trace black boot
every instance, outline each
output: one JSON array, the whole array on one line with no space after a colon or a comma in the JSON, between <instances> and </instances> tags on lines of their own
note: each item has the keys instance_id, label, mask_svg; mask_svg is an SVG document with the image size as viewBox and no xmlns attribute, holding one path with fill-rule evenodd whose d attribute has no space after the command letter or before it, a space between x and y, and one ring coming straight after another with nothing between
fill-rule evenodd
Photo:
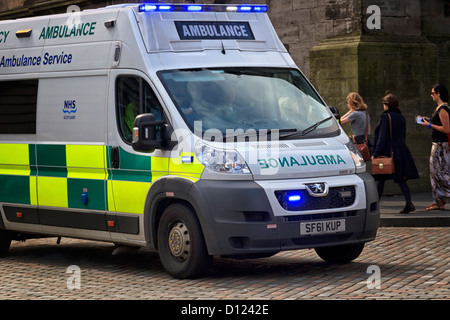
<instances>
[{"instance_id":1,"label":"black boot","mask_svg":"<svg viewBox=\"0 0 450 320\"><path fill-rule=\"evenodd\" d=\"M415 206L411 203L407 204L406 204L402 211L398 212L401 214L407 214L411 212L415 211Z\"/></svg>"}]
</instances>

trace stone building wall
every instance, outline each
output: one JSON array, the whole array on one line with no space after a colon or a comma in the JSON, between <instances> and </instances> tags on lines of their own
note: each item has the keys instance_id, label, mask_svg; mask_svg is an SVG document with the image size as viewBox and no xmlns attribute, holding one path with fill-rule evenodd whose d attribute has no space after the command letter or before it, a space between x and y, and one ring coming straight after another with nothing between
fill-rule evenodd
<instances>
[{"instance_id":1,"label":"stone building wall","mask_svg":"<svg viewBox=\"0 0 450 320\"><path fill-rule=\"evenodd\" d=\"M281 39L289 51L295 61L305 74L309 76L310 72L310 66L309 57L311 48L317 45L324 39L337 37L347 35L355 35L361 33L360 10L360 5L358 1L350 0L312 0L308 1L302 0L273 0L269 2L269 13L271 20Z\"/></svg>"}]
</instances>

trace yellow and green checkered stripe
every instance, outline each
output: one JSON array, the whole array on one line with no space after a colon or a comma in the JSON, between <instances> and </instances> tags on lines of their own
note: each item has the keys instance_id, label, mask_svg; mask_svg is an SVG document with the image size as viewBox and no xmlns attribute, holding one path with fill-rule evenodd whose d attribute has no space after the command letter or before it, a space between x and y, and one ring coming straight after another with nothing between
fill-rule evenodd
<instances>
[{"instance_id":1,"label":"yellow and green checkered stripe","mask_svg":"<svg viewBox=\"0 0 450 320\"><path fill-rule=\"evenodd\" d=\"M195 161L193 163L185 164L181 162L181 157L188 154L183 152L178 159L172 159L161 157L151 157L147 155L139 155L126 152L123 148L119 148L120 168L117 169L108 167L108 203L108 208L113 211L142 214L144 211L145 202L150 186L154 181L163 176L171 175L182 176L195 182L200 177L204 167L199 163ZM111 147L108 147L107 157L111 156ZM108 157L107 164L111 163Z\"/></svg>"},{"instance_id":2,"label":"yellow and green checkered stripe","mask_svg":"<svg viewBox=\"0 0 450 320\"><path fill-rule=\"evenodd\" d=\"M5 202L21 204L37 205L36 175L35 156L35 146L26 144L12 144L2 143L0 146L0 202Z\"/></svg>"},{"instance_id":3,"label":"yellow and green checkered stripe","mask_svg":"<svg viewBox=\"0 0 450 320\"><path fill-rule=\"evenodd\" d=\"M47 145L25 144L2 144L0 146L0 202L43 206L100 210L106 210L106 183L105 146L89 145ZM87 190L90 200L85 205L81 200L81 194Z\"/></svg>"},{"instance_id":4,"label":"yellow and green checkered stripe","mask_svg":"<svg viewBox=\"0 0 450 320\"><path fill-rule=\"evenodd\" d=\"M108 175L107 186L107 193L108 207L110 211L140 214L144 212L145 201L147 194L152 182L160 175L167 173L167 165L164 165L164 159L160 160L162 165L157 165L160 158L155 158L145 155L138 155L127 152L123 149L119 147L120 168L114 168L110 167L111 146L109 146L107 152Z\"/></svg>"},{"instance_id":5,"label":"yellow and green checkered stripe","mask_svg":"<svg viewBox=\"0 0 450 320\"><path fill-rule=\"evenodd\" d=\"M170 173L179 176L195 181L200 178L203 167L193 156L193 163L182 163L180 157L193 154L183 153L176 159L172 159L133 154L119 148L120 156L120 168L113 168L110 165L111 146L99 145L17 144L0 144L0 202L36 205L48 207L71 208L143 214L146 197L151 184L157 179ZM88 203L82 203L81 196L86 191L88 195Z\"/></svg>"},{"instance_id":6,"label":"yellow and green checkered stripe","mask_svg":"<svg viewBox=\"0 0 450 320\"><path fill-rule=\"evenodd\" d=\"M37 185L38 202L39 206L86 209L95 210L107 210L106 203L106 164L105 166L106 157L105 153L106 147L101 145L42 145L38 144L36 147L36 161L38 174ZM85 205L80 198L83 192L87 192L88 196L88 201Z\"/></svg>"}]
</instances>

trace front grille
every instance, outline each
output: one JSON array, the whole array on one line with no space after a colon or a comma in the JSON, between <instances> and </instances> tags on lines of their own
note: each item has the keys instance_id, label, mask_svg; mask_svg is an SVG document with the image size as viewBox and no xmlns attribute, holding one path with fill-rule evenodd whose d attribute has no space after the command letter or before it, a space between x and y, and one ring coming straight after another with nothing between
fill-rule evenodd
<instances>
[{"instance_id":1,"label":"front grille","mask_svg":"<svg viewBox=\"0 0 450 320\"><path fill-rule=\"evenodd\" d=\"M344 186L340 187L330 187L327 196L317 197L311 196L306 189L292 190L285 190L275 191L275 195L282 208L288 211L298 211L315 210L339 208L351 206L355 201L355 186ZM300 196L300 200L296 201L289 201L289 196L294 194Z\"/></svg>"}]
</instances>

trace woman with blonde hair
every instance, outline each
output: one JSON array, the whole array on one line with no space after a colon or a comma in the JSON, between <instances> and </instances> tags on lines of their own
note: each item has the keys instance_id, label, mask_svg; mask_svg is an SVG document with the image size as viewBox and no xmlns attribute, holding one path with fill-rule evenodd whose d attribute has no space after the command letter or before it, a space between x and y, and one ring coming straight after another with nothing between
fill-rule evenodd
<instances>
[{"instance_id":1,"label":"woman with blonde hair","mask_svg":"<svg viewBox=\"0 0 450 320\"><path fill-rule=\"evenodd\" d=\"M340 123L343 125L349 123L356 143L360 144L365 142L365 138L366 128L367 126L367 136L370 132L370 118L367 112L367 106L364 102L363 98L356 92L352 92L348 94L346 99L349 110L346 114L341 117Z\"/></svg>"}]
</instances>

